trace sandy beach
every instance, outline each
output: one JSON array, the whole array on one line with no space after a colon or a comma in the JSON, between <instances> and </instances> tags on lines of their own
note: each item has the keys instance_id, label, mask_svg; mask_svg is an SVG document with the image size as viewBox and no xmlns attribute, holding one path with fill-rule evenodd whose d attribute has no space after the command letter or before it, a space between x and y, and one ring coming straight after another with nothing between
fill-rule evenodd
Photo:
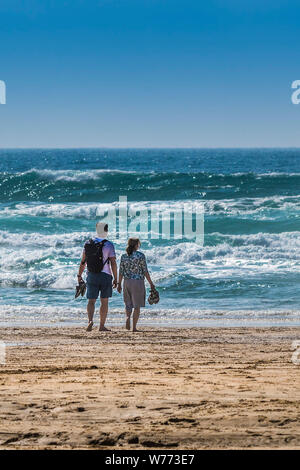
<instances>
[{"instance_id":1,"label":"sandy beach","mask_svg":"<svg viewBox=\"0 0 300 470\"><path fill-rule=\"evenodd\" d=\"M89 334L82 328L2 328L0 337L7 345L6 365L0 365L0 449L7 449L205 449L266 448L294 449L300 447L299 419L300 415L300 367L291 362L291 342L300 338L300 328L245 329L241 328L219 329L197 328L184 329L168 328L143 328L142 332L134 334L115 327L108 333L99 333L96 328Z\"/></svg>"}]
</instances>

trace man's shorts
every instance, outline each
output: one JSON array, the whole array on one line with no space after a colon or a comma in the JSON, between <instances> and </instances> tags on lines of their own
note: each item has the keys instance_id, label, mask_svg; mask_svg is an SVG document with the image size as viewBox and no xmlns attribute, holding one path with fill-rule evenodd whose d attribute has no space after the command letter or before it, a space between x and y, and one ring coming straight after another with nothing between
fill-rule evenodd
<instances>
[{"instance_id":1,"label":"man's shorts","mask_svg":"<svg viewBox=\"0 0 300 470\"><path fill-rule=\"evenodd\" d=\"M104 272L96 273L89 272L87 278L87 299L97 299L100 293L101 298L107 298L112 297L112 276Z\"/></svg>"}]
</instances>

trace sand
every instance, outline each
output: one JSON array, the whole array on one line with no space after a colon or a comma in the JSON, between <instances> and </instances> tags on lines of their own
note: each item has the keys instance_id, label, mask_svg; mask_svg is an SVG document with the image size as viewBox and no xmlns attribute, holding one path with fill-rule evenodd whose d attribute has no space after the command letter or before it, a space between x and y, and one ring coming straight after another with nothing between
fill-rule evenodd
<instances>
[{"instance_id":1,"label":"sand","mask_svg":"<svg viewBox=\"0 0 300 470\"><path fill-rule=\"evenodd\" d=\"M96 328L90 333L86 333L83 327L55 328L0 328L0 339L8 344L6 364L0 366L0 449L8 449L245 449L269 448L292 449L300 447L299 419L300 415L300 366L291 361L291 342L300 339L300 328L232 328L228 329L206 328L144 328L136 334L114 327L110 333L99 333Z\"/></svg>"}]
</instances>

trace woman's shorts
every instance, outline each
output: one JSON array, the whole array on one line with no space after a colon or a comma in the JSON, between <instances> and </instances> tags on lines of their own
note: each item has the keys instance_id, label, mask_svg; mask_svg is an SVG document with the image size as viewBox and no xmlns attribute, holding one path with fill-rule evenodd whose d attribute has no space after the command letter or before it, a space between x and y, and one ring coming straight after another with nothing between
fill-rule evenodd
<instances>
[{"instance_id":1,"label":"woman's shorts","mask_svg":"<svg viewBox=\"0 0 300 470\"><path fill-rule=\"evenodd\" d=\"M96 273L89 272L87 278L87 299L97 299L100 293L101 298L107 298L112 297L112 276L104 272Z\"/></svg>"},{"instance_id":2,"label":"woman's shorts","mask_svg":"<svg viewBox=\"0 0 300 470\"><path fill-rule=\"evenodd\" d=\"M123 296L125 305L127 310L140 307L145 307L145 300L146 294L144 280L142 279L124 279L123 292Z\"/></svg>"}]
</instances>

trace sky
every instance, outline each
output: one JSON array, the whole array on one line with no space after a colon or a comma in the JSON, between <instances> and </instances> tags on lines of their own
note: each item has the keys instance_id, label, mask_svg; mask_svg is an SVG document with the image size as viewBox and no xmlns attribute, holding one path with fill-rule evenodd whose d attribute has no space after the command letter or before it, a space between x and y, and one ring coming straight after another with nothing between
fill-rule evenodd
<instances>
[{"instance_id":1,"label":"sky","mask_svg":"<svg viewBox=\"0 0 300 470\"><path fill-rule=\"evenodd\" d=\"M0 0L0 79L6 83L6 104L0 104L0 148L43 147L293 147L300 146L300 105L291 104L292 82L300 78L299 36L300 2L285 0L244 1L238 0L213 0L203 2L199 0L42 0Z\"/></svg>"}]
</instances>

